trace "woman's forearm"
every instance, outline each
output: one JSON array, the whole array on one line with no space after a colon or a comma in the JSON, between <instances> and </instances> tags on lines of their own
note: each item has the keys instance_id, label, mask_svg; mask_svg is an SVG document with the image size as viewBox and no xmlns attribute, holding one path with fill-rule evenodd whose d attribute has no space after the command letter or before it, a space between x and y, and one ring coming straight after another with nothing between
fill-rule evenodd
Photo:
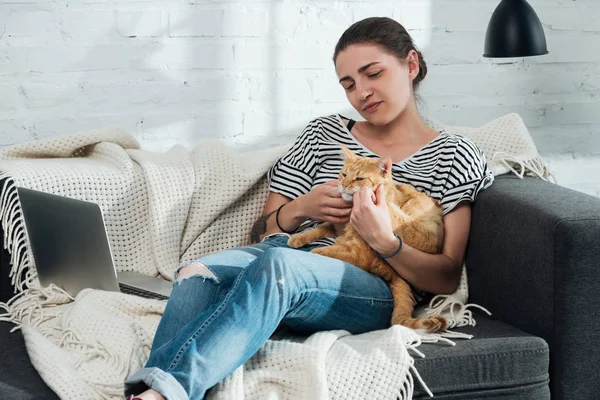
<instances>
[{"instance_id":1,"label":"woman's forearm","mask_svg":"<svg viewBox=\"0 0 600 400\"><path fill-rule=\"evenodd\" d=\"M302 201L302 196L301 196L286 204L281 208L276 221L276 211L269 219L267 225L267 234L278 232L282 232L282 229L288 232L292 232L302 224L306 219ZM278 220L280 226L276 225Z\"/></svg>"},{"instance_id":2,"label":"woman's forearm","mask_svg":"<svg viewBox=\"0 0 600 400\"><path fill-rule=\"evenodd\" d=\"M282 228L289 232L293 231L304 222L306 218L304 215L302 200L302 195L286 204L280 211L278 217L278 221ZM282 231L277 224L276 218L277 208L265 214L258 219L253 226L251 233L251 243L256 243L261 241L265 236Z\"/></svg>"},{"instance_id":3,"label":"woman's forearm","mask_svg":"<svg viewBox=\"0 0 600 400\"><path fill-rule=\"evenodd\" d=\"M404 243L401 250L394 256L386 259L389 265L404 279L412 283L415 287L428 292L436 294L450 294L454 292L458 286L460 280L461 266L455 260L444 254L431 254L422 252ZM398 246L398 240L396 239L387 243L383 243L380 249L375 249L382 254L393 254Z\"/></svg>"}]
</instances>

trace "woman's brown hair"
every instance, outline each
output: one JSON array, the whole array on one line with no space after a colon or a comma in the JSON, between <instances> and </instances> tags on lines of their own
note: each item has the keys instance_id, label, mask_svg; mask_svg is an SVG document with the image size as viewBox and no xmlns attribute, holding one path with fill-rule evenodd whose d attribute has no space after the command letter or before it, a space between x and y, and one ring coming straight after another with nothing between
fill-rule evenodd
<instances>
[{"instance_id":1,"label":"woman's brown hair","mask_svg":"<svg viewBox=\"0 0 600 400\"><path fill-rule=\"evenodd\" d=\"M351 45L356 44L374 44L379 46L386 51L396 56L403 63L411 49L417 52L419 60L419 72L413 81L413 87L415 92L420 82L425 78L427 72L427 66L420 51L416 48L410 35L400 23L390 18L384 17L370 17L354 23L344 32L338 41L334 51L333 60L335 65L338 54Z\"/></svg>"}]
</instances>

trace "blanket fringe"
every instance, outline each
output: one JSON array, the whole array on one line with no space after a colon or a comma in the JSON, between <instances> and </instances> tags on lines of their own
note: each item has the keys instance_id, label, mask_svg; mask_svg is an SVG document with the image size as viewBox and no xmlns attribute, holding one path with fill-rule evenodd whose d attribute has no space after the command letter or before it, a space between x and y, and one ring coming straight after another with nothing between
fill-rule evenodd
<instances>
[{"instance_id":1,"label":"blanket fringe","mask_svg":"<svg viewBox=\"0 0 600 400\"><path fill-rule=\"evenodd\" d=\"M90 343L81 340L73 329L67 327L63 330L59 332L59 336L54 338L58 347L65 349L78 349L82 354L73 362L73 368L79 370L83 364L99 359L104 359L110 367L122 376L127 376L127 367L123 361L121 355L108 349L105 345L100 342ZM98 379L91 379L88 377L83 377L84 381L95 391L94 398L113 399L121 395L123 391L123 386L121 382L107 383L103 376Z\"/></svg>"},{"instance_id":2,"label":"blanket fringe","mask_svg":"<svg viewBox=\"0 0 600 400\"><path fill-rule=\"evenodd\" d=\"M3 172L0 175L0 180L5 180L4 188L0 194L0 220L4 234L4 247L11 256L10 261L12 267L9 274L15 293L23 291L26 287L30 287L37 277L37 273L35 270L33 256L28 245L28 238L23 217L20 206L17 189L14 179L10 174Z\"/></svg>"},{"instance_id":3,"label":"blanket fringe","mask_svg":"<svg viewBox=\"0 0 600 400\"><path fill-rule=\"evenodd\" d=\"M73 368L79 369L82 364L86 363L98 358L105 359L113 370L116 369L119 375L126 376L127 372L127 367L119 354L109 349L100 342L92 343L88 343L80 339L77 335L75 331L69 328L65 328L63 332L62 337L58 344L60 348L71 347L71 346L86 349L74 363ZM89 384L96 387L97 391L104 391L108 388L119 391L123 386L119 383L109 384L102 379L98 380L85 379Z\"/></svg>"},{"instance_id":4,"label":"blanket fringe","mask_svg":"<svg viewBox=\"0 0 600 400\"><path fill-rule=\"evenodd\" d=\"M6 303L0 303L0 308L6 309L6 313L0 315L0 321L10 322L16 325L10 332L22 329L24 325L39 328L44 323L60 316L65 311L55 306L71 302L75 299L62 289L53 284L46 288L36 287L29 288L17 294ZM100 359L106 360L107 364L121 376L127 376L128 366L123 360L122 356L115 351L110 350L101 342L89 343L79 338L73 329L56 327L38 330L47 338L53 340L59 348L77 348L82 352L73 364L73 369L78 369L85 363ZM111 399L122 393L122 382L107 383L103 378L96 380L84 378L87 384L103 399ZM52 311L56 309L56 314Z\"/></svg>"},{"instance_id":5,"label":"blanket fringe","mask_svg":"<svg viewBox=\"0 0 600 400\"><path fill-rule=\"evenodd\" d=\"M414 390L414 381L413 376L409 373L408 373L406 378L401 388L400 387L400 392L398 398L398 400L410 400L413 398ZM416 371L416 369L414 369L411 365L411 370Z\"/></svg>"},{"instance_id":6,"label":"blanket fringe","mask_svg":"<svg viewBox=\"0 0 600 400\"><path fill-rule=\"evenodd\" d=\"M52 284L45 288L39 287L31 287L19 293L5 303L0 303L0 309L4 309L6 313L0 314L0 321L9 322L16 325L11 329L11 333L21 328L25 324L36 327L47 321L51 320L57 317L60 312L55 314L51 311L58 305L65 304L74 300L67 292L55 285Z\"/></svg>"},{"instance_id":7,"label":"blanket fringe","mask_svg":"<svg viewBox=\"0 0 600 400\"><path fill-rule=\"evenodd\" d=\"M412 399L414 392L414 380L413 375L418 380L422 387L430 397L435 397L420 375L418 371L414 365L414 360L411 356L409 359L409 368L412 372L412 374L407 374L407 379L404 383L402 389L401 387L400 399ZM417 354L422 358L425 358L425 355L416 348L421 345L422 341L421 337L417 337L411 342L406 344L407 350L411 350Z\"/></svg>"},{"instance_id":8,"label":"blanket fringe","mask_svg":"<svg viewBox=\"0 0 600 400\"><path fill-rule=\"evenodd\" d=\"M468 308L476 308L481 310L491 316L491 312L479 305L472 303L465 304L454 296L450 295L437 295L432 298L426 311L427 315L432 315L441 314L447 316L449 329L458 327L469 326L476 326L476 322L473 316L472 311ZM447 332L452 335L446 337L465 337L456 335L465 335L455 332Z\"/></svg>"},{"instance_id":9,"label":"blanket fringe","mask_svg":"<svg viewBox=\"0 0 600 400\"><path fill-rule=\"evenodd\" d=\"M539 156L526 160L520 159L504 152L497 152L493 154L491 161L499 161L518 177L522 179L526 175L533 175L543 180L550 181L557 183L555 176L551 173L541 157Z\"/></svg>"}]
</instances>

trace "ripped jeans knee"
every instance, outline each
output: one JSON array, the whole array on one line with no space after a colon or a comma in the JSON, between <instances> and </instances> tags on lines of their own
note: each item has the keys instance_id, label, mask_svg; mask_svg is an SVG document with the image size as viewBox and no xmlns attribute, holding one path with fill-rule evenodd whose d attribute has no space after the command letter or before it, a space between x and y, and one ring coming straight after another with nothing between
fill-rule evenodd
<instances>
[{"instance_id":1,"label":"ripped jeans knee","mask_svg":"<svg viewBox=\"0 0 600 400\"><path fill-rule=\"evenodd\" d=\"M190 263L182 266L175 272L174 277L174 281L180 282L191 277L198 276L204 277L205 280L210 279L217 283L219 282L217 277L205 264L195 261Z\"/></svg>"}]
</instances>

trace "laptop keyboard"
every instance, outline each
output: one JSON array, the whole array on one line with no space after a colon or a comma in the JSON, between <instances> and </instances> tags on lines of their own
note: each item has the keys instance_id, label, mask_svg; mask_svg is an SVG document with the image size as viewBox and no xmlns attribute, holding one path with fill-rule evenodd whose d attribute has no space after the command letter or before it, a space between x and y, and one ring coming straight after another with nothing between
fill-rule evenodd
<instances>
[{"instance_id":1,"label":"laptop keyboard","mask_svg":"<svg viewBox=\"0 0 600 400\"><path fill-rule=\"evenodd\" d=\"M133 287L119 282L119 286L122 293L130 294L145 298L164 300L168 300L168 296L164 296L164 295Z\"/></svg>"}]
</instances>

